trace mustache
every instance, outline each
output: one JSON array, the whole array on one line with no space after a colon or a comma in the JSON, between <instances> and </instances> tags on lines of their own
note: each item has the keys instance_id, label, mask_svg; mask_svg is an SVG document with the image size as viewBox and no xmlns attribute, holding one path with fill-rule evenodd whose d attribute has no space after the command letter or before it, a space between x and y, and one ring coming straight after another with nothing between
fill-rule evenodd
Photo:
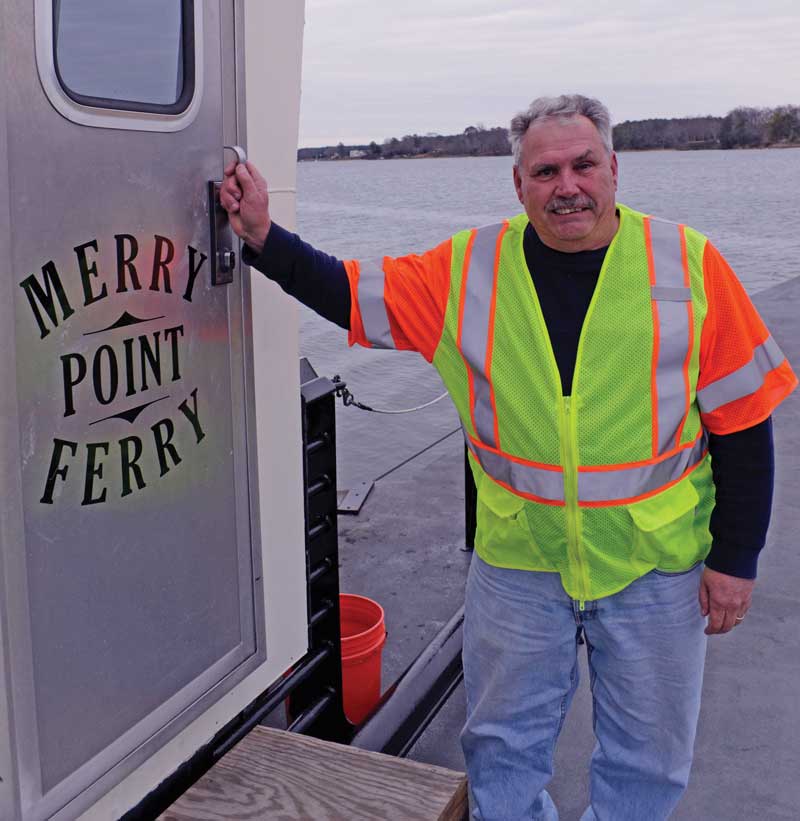
<instances>
[{"instance_id":1,"label":"mustache","mask_svg":"<svg viewBox=\"0 0 800 821\"><path fill-rule=\"evenodd\" d=\"M560 209L583 208L596 209L596 202L589 196L583 195L584 196L566 197L554 197L547 205L547 211L554 211Z\"/></svg>"}]
</instances>

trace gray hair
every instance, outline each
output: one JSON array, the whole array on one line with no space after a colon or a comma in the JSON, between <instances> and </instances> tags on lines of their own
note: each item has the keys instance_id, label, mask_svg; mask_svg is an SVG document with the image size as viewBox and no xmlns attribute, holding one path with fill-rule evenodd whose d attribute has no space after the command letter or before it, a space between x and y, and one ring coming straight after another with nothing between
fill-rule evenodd
<instances>
[{"instance_id":1,"label":"gray hair","mask_svg":"<svg viewBox=\"0 0 800 821\"><path fill-rule=\"evenodd\" d=\"M604 146L610 155L613 150L611 120L609 111L599 100L578 94L573 94L554 97L541 97L534 100L526 110L516 115L511 122L509 134L515 167L519 165L522 139L533 122L539 120L584 116L593 123L599 134Z\"/></svg>"}]
</instances>

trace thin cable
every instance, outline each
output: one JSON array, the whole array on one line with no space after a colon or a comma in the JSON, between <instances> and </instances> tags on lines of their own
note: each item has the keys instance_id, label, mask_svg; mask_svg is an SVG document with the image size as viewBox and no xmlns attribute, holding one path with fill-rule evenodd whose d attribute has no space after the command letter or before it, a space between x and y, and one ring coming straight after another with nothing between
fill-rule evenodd
<instances>
[{"instance_id":1,"label":"thin cable","mask_svg":"<svg viewBox=\"0 0 800 821\"><path fill-rule=\"evenodd\" d=\"M405 414L421 410L430 406L440 401L448 395L448 391L446 391L436 398L418 406L406 409L398 409L398 410L374 408L354 401L352 404L360 409L383 414Z\"/></svg>"},{"instance_id":2,"label":"thin cable","mask_svg":"<svg viewBox=\"0 0 800 821\"><path fill-rule=\"evenodd\" d=\"M393 467L389 470L377 477L373 481L377 482L411 461L432 448L443 441L461 430L461 427L458 427L428 445L419 451Z\"/></svg>"},{"instance_id":3,"label":"thin cable","mask_svg":"<svg viewBox=\"0 0 800 821\"><path fill-rule=\"evenodd\" d=\"M415 412L431 406L440 401L448 395L447 390L436 398L416 407L404 409L385 409L375 408L357 401L341 379L340 375L335 375L332 380L336 389L336 395L342 399L345 406L352 406L365 411L386 414L403 414Z\"/></svg>"}]
</instances>

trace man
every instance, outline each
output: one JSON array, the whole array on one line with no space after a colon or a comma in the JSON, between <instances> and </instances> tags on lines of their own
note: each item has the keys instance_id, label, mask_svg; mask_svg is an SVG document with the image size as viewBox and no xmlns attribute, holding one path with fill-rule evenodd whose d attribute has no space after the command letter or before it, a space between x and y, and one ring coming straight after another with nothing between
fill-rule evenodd
<instances>
[{"instance_id":1,"label":"man","mask_svg":"<svg viewBox=\"0 0 800 821\"><path fill-rule=\"evenodd\" d=\"M645 216L615 202L617 171L608 112L597 100L574 95L539 99L512 121L513 179L524 213L501 224L463 232L423 255L344 263L317 251L269 221L267 185L251 165L227 168L222 198L234 229L248 244L247 259L324 316L349 329L350 344L417 350L437 367L461 416L478 492L478 530L466 592L464 654L467 719L462 736L476 819L557 819L557 811L547 791L554 747L577 682L577 643L582 635L588 645L597 742L592 761L590 805L583 820L652 821L668 817L688 782L700 700L706 634L726 633L743 620L750 605L758 552L764 543L771 501L772 467L771 413L798 381L720 253L693 229Z\"/></svg>"}]
</instances>

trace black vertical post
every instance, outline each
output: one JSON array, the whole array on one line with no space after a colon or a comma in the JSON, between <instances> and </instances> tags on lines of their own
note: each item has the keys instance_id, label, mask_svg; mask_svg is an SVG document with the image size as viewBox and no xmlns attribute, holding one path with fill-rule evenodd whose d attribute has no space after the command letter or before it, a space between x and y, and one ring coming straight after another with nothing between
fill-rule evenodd
<instances>
[{"instance_id":1,"label":"black vertical post","mask_svg":"<svg viewBox=\"0 0 800 821\"><path fill-rule=\"evenodd\" d=\"M344 715L342 693L341 640L339 605L335 408L335 386L329 379L318 377L307 360L301 361L301 396L305 501L306 560L308 595L309 653L328 646L331 651L316 673L292 693L289 706L290 718L299 717L290 728L321 738L347 743L352 735L352 726Z\"/></svg>"},{"instance_id":2,"label":"black vertical post","mask_svg":"<svg viewBox=\"0 0 800 821\"><path fill-rule=\"evenodd\" d=\"M465 454L464 458L465 474L465 479L464 483L465 491L465 545L468 550L474 550L475 535L477 526L477 490L471 468L469 462L469 450L465 444Z\"/></svg>"}]
</instances>

